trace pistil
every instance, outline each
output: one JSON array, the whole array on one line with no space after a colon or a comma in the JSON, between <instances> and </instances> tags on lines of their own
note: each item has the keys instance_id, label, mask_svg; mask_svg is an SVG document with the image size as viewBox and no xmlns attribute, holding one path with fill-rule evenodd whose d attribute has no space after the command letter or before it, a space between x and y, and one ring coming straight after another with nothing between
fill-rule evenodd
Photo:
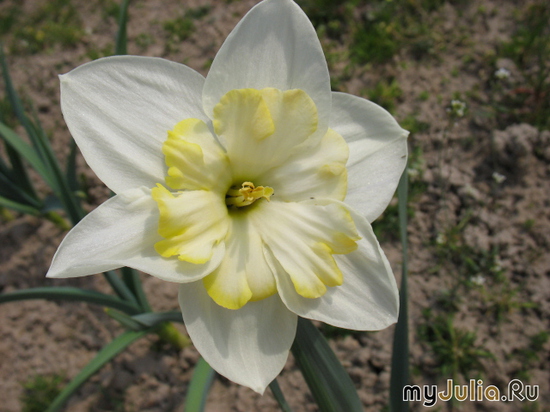
<instances>
[{"instance_id":1,"label":"pistil","mask_svg":"<svg viewBox=\"0 0 550 412\"><path fill-rule=\"evenodd\" d=\"M240 207L249 206L257 200L263 198L269 201L274 192L272 188L268 186L256 186L251 182L247 182L242 183L241 188L231 187L226 194L226 205Z\"/></svg>"}]
</instances>

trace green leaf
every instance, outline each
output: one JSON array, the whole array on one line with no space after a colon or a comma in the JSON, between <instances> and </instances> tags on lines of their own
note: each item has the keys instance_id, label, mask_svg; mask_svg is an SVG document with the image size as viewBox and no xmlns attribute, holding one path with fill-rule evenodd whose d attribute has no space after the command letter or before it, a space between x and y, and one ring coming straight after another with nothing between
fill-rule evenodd
<instances>
[{"instance_id":1,"label":"green leaf","mask_svg":"<svg viewBox=\"0 0 550 412\"><path fill-rule=\"evenodd\" d=\"M127 55L127 28L128 12L129 0L123 0L123 1L120 7L120 11L118 23L119 27L116 38L115 55Z\"/></svg>"},{"instance_id":2,"label":"green leaf","mask_svg":"<svg viewBox=\"0 0 550 412\"><path fill-rule=\"evenodd\" d=\"M30 122L30 128L34 136L34 140L41 154L48 169L52 175L52 183L51 188L63 204L66 211L73 225L75 225L86 215L81 207L80 202L75 193L70 189L69 184L64 173L63 173L51 146L48 138L44 130L41 126L38 118L35 113L34 119L35 123Z\"/></svg>"},{"instance_id":3,"label":"green leaf","mask_svg":"<svg viewBox=\"0 0 550 412\"><path fill-rule=\"evenodd\" d=\"M35 152L42 162L47 176L46 180L54 192L63 203L66 211L70 218L73 225L82 219L84 213L77 198L70 189L69 185L61 171L59 164L52 149L46 134L40 124L38 117L35 116L35 123L31 122L25 113L23 105L14 87L11 79L2 47L0 46L0 65L2 68L4 81L7 95L16 116L25 129L30 139Z\"/></svg>"},{"instance_id":4,"label":"green leaf","mask_svg":"<svg viewBox=\"0 0 550 412\"><path fill-rule=\"evenodd\" d=\"M58 301L81 301L104 306L120 310L130 314L139 313L139 308L135 305L133 305L114 296L109 295L94 291L81 289L72 287L39 287L24 290L20 290L8 293L0 294L0 303L4 303L23 300L34 299L42 299Z\"/></svg>"},{"instance_id":5,"label":"green leaf","mask_svg":"<svg viewBox=\"0 0 550 412\"><path fill-rule=\"evenodd\" d=\"M158 312L144 313L132 316L133 319L139 322L143 325L151 327L159 324L165 322L174 322L183 323L182 315L180 311L169 311L165 312Z\"/></svg>"},{"instance_id":6,"label":"green leaf","mask_svg":"<svg viewBox=\"0 0 550 412\"><path fill-rule=\"evenodd\" d=\"M52 170L49 169L46 154L36 132L36 128L29 119L25 113L25 109L21 100L15 89L8 69L6 60L3 49L0 44L0 65L2 68L3 77L5 85L6 93L10 102L12 110L19 121L25 129L35 151L47 169L50 176L53 180Z\"/></svg>"},{"instance_id":7,"label":"green leaf","mask_svg":"<svg viewBox=\"0 0 550 412\"><path fill-rule=\"evenodd\" d=\"M407 219L408 177L407 168L405 168L400 180L397 191L399 200L398 209L401 242L402 246L402 275L400 291L400 306L398 322L395 328L392 355L392 362L390 382L390 408L391 412L407 412L409 409L409 403L403 400L403 388L409 384L409 359L408 326L408 288L407 284L408 264Z\"/></svg>"},{"instance_id":8,"label":"green leaf","mask_svg":"<svg viewBox=\"0 0 550 412\"><path fill-rule=\"evenodd\" d=\"M324 337L310 321L299 317L296 338L292 347L292 351L313 396L322 412L363 412L363 407L351 379L338 360Z\"/></svg>"},{"instance_id":9,"label":"green leaf","mask_svg":"<svg viewBox=\"0 0 550 412\"><path fill-rule=\"evenodd\" d=\"M188 390L185 403L185 412L203 412L206 404L206 401L209 390L216 375L216 373L204 359L200 358L195 367L194 371Z\"/></svg>"},{"instance_id":10,"label":"green leaf","mask_svg":"<svg viewBox=\"0 0 550 412\"><path fill-rule=\"evenodd\" d=\"M41 214L40 210L28 205L11 200L0 195L0 206L12 209L23 213L32 215L36 216L40 216Z\"/></svg>"},{"instance_id":11,"label":"green leaf","mask_svg":"<svg viewBox=\"0 0 550 412\"><path fill-rule=\"evenodd\" d=\"M38 199L36 192L32 183L29 177L26 164L24 164L23 159L17 151L4 141L7 153L11 167L10 169L9 176L14 183L16 185L21 188L21 190L27 193L32 197ZM3 167L1 168L4 170L7 168Z\"/></svg>"},{"instance_id":12,"label":"green leaf","mask_svg":"<svg viewBox=\"0 0 550 412\"><path fill-rule=\"evenodd\" d=\"M0 66L1 66L7 95L11 105L11 107L15 115L24 127L31 138L32 139L29 132L31 128L30 123L24 112L23 105L13 85L10 74L8 69L6 60L3 49L3 45L0 43Z\"/></svg>"},{"instance_id":13,"label":"green leaf","mask_svg":"<svg viewBox=\"0 0 550 412\"><path fill-rule=\"evenodd\" d=\"M27 160L32 167L42 176L47 183L51 186L52 182L51 178L52 178L51 174L47 169L42 160L37 154L33 148L21 139L21 137L6 125L0 121L0 134L9 145L26 160Z\"/></svg>"},{"instance_id":14,"label":"green leaf","mask_svg":"<svg viewBox=\"0 0 550 412\"><path fill-rule=\"evenodd\" d=\"M138 331L146 329L147 327L138 321L127 315L122 312L107 308L105 310L106 314L112 318L117 321L126 328L134 331Z\"/></svg>"},{"instance_id":15,"label":"green leaf","mask_svg":"<svg viewBox=\"0 0 550 412\"><path fill-rule=\"evenodd\" d=\"M87 380L125 348L138 339L154 331L154 329L147 329L140 331L127 331L120 335L100 350L94 359L83 368L79 373L63 390L54 400L45 412L57 412L75 391Z\"/></svg>"},{"instance_id":16,"label":"green leaf","mask_svg":"<svg viewBox=\"0 0 550 412\"><path fill-rule=\"evenodd\" d=\"M141 307L143 312L150 312L151 308L149 304L146 296L143 290L139 275L136 270L128 267L122 267L121 270L124 282L128 288L136 298L138 303Z\"/></svg>"},{"instance_id":17,"label":"green leaf","mask_svg":"<svg viewBox=\"0 0 550 412\"><path fill-rule=\"evenodd\" d=\"M147 328L154 327L166 322L171 322L173 321L183 323L182 312L176 311L141 313L136 315L130 316L127 314L111 309L105 311L109 316L118 321L127 328L134 330L142 330Z\"/></svg>"},{"instance_id":18,"label":"green leaf","mask_svg":"<svg viewBox=\"0 0 550 412\"><path fill-rule=\"evenodd\" d=\"M8 176L13 172L11 169L1 156L0 157L0 173L5 175Z\"/></svg>"},{"instance_id":19,"label":"green leaf","mask_svg":"<svg viewBox=\"0 0 550 412\"><path fill-rule=\"evenodd\" d=\"M292 412L292 410L288 404L285 398L283 393L280 388L276 379L274 379L269 385L272 392L282 411L285 412Z\"/></svg>"},{"instance_id":20,"label":"green leaf","mask_svg":"<svg viewBox=\"0 0 550 412\"><path fill-rule=\"evenodd\" d=\"M9 176L7 176L3 173L0 172L0 196L4 197L11 200L30 206L36 209L41 209L43 206L39 199L37 199L28 193L24 191L22 187L17 186L15 182L11 181Z\"/></svg>"},{"instance_id":21,"label":"green leaf","mask_svg":"<svg viewBox=\"0 0 550 412\"><path fill-rule=\"evenodd\" d=\"M79 186L77 178L76 169L76 156L78 152L76 142L72 138L70 144L70 151L67 157L66 166L66 171L65 173L67 182L71 191L75 192L79 190Z\"/></svg>"},{"instance_id":22,"label":"green leaf","mask_svg":"<svg viewBox=\"0 0 550 412\"><path fill-rule=\"evenodd\" d=\"M108 271L103 273L105 278L108 282L117 295L122 299L134 304L138 305L138 301L131 291L122 280L116 272L112 271Z\"/></svg>"}]
</instances>

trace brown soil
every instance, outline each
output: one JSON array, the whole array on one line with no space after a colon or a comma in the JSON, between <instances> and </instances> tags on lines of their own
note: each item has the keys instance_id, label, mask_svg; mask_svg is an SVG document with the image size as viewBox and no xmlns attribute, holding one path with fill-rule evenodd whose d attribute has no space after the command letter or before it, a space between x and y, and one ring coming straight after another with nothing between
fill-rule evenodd
<instances>
[{"instance_id":1,"label":"brown soil","mask_svg":"<svg viewBox=\"0 0 550 412\"><path fill-rule=\"evenodd\" d=\"M528 357L531 337L550 330L550 207L550 132L540 132L528 123L499 125L486 115L493 97L487 86L496 68L488 64L487 56L496 56L498 43L509 38L514 28L513 14L524 6L523 2L488 0L452 6L448 3L432 14L440 37L438 55L414 61L404 52L385 65L347 66L345 58L332 63L332 75L341 79L338 89L362 96L382 79L393 76L403 92L395 102L395 115L401 121L411 114L428 126L410 137L411 147L421 151L411 174L413 189L409 230L411 365L413 384L443 384L452 376L443 369L436 353L420 332L436 322L435 317L453 315L454 328L476 333L472 346L491 353L492 357L480 357L481 366L470 368L471 378L482 377L486 385L493 384L503 390L512 378L541 387L537 403L461 402L460 411L550 410L549 341ZM0 412L20 412L22 385L35 375L63 374L68 380L92 359L99 349L123 330L98 307L81 303L54 303L41 300L3 304L0 311ZM71 398L66 411L181 411L189 381L199 354L191 347L179 352L157 344L156 336L139 340L91 379ZM186 64L206 75L209 63L233 26L256 1L190 0L186 2L137 0L130 5L129 54L163 57ZM73 0L86 34L75 47L52 46L33 54L22 52L8 54L10 70L20 93L34 103L45 129L53 134L53 144L61 160L67 155L70 137L60 114L58 76L89 60L88 50L101 50L113 43L117 23L101 11L108 2ZM109 292L101 275L69 280L46 280L44 276L54 253L65 233L49 222L33 217L14 214L14 219L0 222L0 291L4 293L32 287L68 285ZM330 342L355 383L367 411L381 411L387 406L393 328L378 332L335 336ZM275 411L279 408L268 389L263 397L223 379L216 379L208 400L207 411ZM318 410L291 356L278 381L295 412ZM195 31L183 42L170 40L161 23L203 5L211 6L206 16L195 22ZM143 274L144 287L156 311L178 309L174 286ZM110 195L79 157L79 170L89 187L90 210ZM399 242L388 232L380 239L397 275L400 271L401 258ZM450 122L447 110L455 92L462 92L469 107L466 117ZM28 15L46 2L5 0L0 3L0 14L17 2ZM521 76L511 61L499 59L496 65L511 69L510 81L521 85ZM328 51L345 52L349 38L326 43ZM7 45L18 44L10 32L2 37ZM468 42L456 43L457 34L467 35ZM427 320L424 308L431 308L432 317ZM413 410L423 409L419 402L413 402ZM506 178L499 184L495 171ZM486 11L479 17L481 4ZM451 408L441 402L440 409Z\"/></svg>"}]
</instances>

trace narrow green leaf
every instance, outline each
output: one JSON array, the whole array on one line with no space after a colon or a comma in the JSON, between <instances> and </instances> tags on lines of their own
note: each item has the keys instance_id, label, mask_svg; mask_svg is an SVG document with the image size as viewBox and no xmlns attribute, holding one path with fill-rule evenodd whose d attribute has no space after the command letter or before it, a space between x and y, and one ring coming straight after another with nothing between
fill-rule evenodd
<instances>
[{"instance_id":1,"label":"narrow green leaf","mask_svg":"<svg viewBox=\"0 0 550 412\"><path fill-rule=\"evenodd\" d=\"M337 358L324 337L310 321L299 317L296 338L292 347L293 354L310 389L313 396L322 412L363 412L363 407L351 379Z\"/></svg>"},{"instance_id":2,"label":"narrow green leaf","mask_svg":"<svg viewBox=\"0 0 550 412\"><path fill-rule=\"evenodd\" d=\"M94 359L83 368L79 373L63 390L54 400L45 412L58 412L64 404L77 389L87 380L125 348L138 339L155 330L151 329L139 331L127 331L120 335L100 350Z\"/></svg>"},{"instance_id":3,"label":"narrow green leaf","mask_svg":"<svg viewBox=\"0 0 550 412\"><path fill-rule=\"evenodd\" d=\"M52 175L52 183L51 188L63 204L66 211L73 225L75 225L84 217L85 213L81 207L80 202L76 195L70 188L66 177L63 173L47 136L44 130L41 126L38 117L34 113L34 119L35 123L31 123L31 129L34 134L36 142L44 158L44 162Z\"/></svg>"},{"instance_id":4,"label":"narrow green leaf","mask_svg":"<svg viewBox=\"0 0 550 412\"><path fill-rule=\"evenodd\" d=\"M131 291L122 280L116 272L112 271L108 271L103 273L104 276L114 291L120 298L138 306L139 306L138 302L136 298Z\"/></svg>"},{"instance_id":5,"label":"narrow green leaf","mask_svg":"<svg viewBox=\"0 0 550 412\"><path fill-rule=\"evenodd\" d=\"M37 138L36 131L34 126L25 113L25 110L22 102L14 87L8 68L2 45L0 43L0 67L1 65L7 95L11 105L12 110L19 121L25 129L37 154L44 163L47 168L48 166L45 162L46 158L40 143Z\"/></svg>"},{"instance_id":6,"label":"narrow green leaf","mask_svg":"<svg viewBox=\"0 0 550 412\"><path fill-rule=\"evenodd\" d=\"M183 323L182 315L180 311L169 311L165 312L158 312L144 313L132 316L133 319L148 327L152 327L164 322L174 322Z\"/></svg>"},{"instance_id":7,"label":"narrow green leaf","mask_svg":"<svg viewBox=\"0 0 550 412\"><path fill-rule=\"evenodd\" d=\"M32 147L22 140L20 136L2 122L0 122L0 133L6 142L34 168L44 179L51 186L51 175L40 158L36 153Z\"/></svg>"},{"instance_id":8,"label":"narrow green leaf","mask_svg":"<svg viewBox=\"0 0 550 412\"><path fill-rule=\"evenodd\" d=\"M0 303L4 303L23 300L34 299L41 299L59 301L81 301L104 306L123 311L129 314L135 314L140 312L138 307L116 297L98 292L94 291L71 287L39 287L28 289L20 290L8 293L0 294Z\"/></svg>"},{"instance_id":9,"label":"narrow green leaf","mask_svg":"<svg viewBox=\"0 0 550 412\"><path fill-rule=\"evenodd\" d=\"M131 315L115 310L107 309L106 313L114 319L118 321L125 326L133 330L141 330L157 326L163 323L175 321L176 322L183 323L182 312L176 311L141 313L135 315Z\"/></svg>"},{"instance_id":10,"label":"narrow green leaf","mask_svg":"<svg viewBox=\"0 0 550 412\"><path fill-rule=\"evenodd\" d=\"M190 345L191 341L188 337L180 333L170 321L175 321L183 323L181 312L172 311L166 312L146 313L130 316L117 310L106 309L106 313L125 327L129 329L137 331L153 327L157 327L155 331L163 342L169 343L175 348L179 350Z\"/></svg>"},{"instance_id":11,"label":"narrow green leaf","mask_svg":"<svg viewBox=\"0 0 550 412\"><path fill-rule=\"evenodd\" d=\"M44 179L51 186L51 175L45 166L41 158L37 154L31 146L21 139L21 137L5 124L0 121L0 134L6 142L30 164Z\"/></svg>"},{"instance_id":12,"label":"narrow green leaf","mask_svg":"<svg viewBox=\"0 0 550 412\"><path fill-rule=\"evenodd\" d=\"M36 192L28 174L27 167L19 153L5 141L4 141L11 168L10 172L10 176L13 182L25 192L29 194L32 197L38 199Z\"/></svg>"},{"instance_id":13,"label":"narrow green leaf","mask_svg":"<svg viewBox=\"0 0 550 412\"><path fill-rule=\"evenodd\" d=\"M288 404L284 396L283 392L282 392L276 379L274 379L270 384L269 386L274 396L280 407L283 412L292 412L292 410Z\"/></svg>"},{"instance_id":14,"label":"narrow green leaf","mask_svg":"<svg viewBox=\"0 0 550 412\"><path fill-rule=\"evenodd\" d=\"M40 210L28 205L17 202L4 197L0 195L0 206L12 209L23 213L32 215L36 216L40 216L41 214Z\"/></svg>"},{"instance_id":15,"label":"narrow green leaf","mask_svg":"<svg viewBox=\"0 0 550 412\"><path fill-rule=\"evenodd\" d=\"M106 314L112 318L117 321L126 328L134 331L138 331L146 329L146 328L143 324L124 313L119 311L108 308L105 309Z\"/></svg>"},{"instance_id":16,"label":"narrow green leaf","mask_svg":"<svg viewBox=\"0 0 550 412\"><path fill-rule=\"evenodd\" d=\"M7 95L11 105L11 107L15 115L18 119L23 125L27 131L27 133L29 132L28 128L30 127L28 120L24 112L23 105L13 85L9 72L2 44L0 44L0 65L1 67Z\"/></svg>"},{"instance_id":17,"label":"narrow green leaf","mask_svg":"<svg viewBox=\"0 0 550 412\"><path fill-rule=\"evenodd\" d=\"M409 409L409 403L403 400L403 389L409 382L409 358L408 325L408 288L407 284L408 268L407 215L408 179L407 168L405 168L400 180L397 191L398 193L398 212L402 250L402 275L400 291L400 306L398 322L395 329L394 336L392 356L392 364L390 382L390 408L391 412L407 412Z\"/></svg>"},{"instance_id":18,"label":"narrow green leaf","mask_svg":"<svg viewBox=\"0 0 550 412\"><path fill-rule=\"evenodd\" d=\"M42 203L38 197L31 181L28 175L26 166L23 162L22 158L18 151L8 143L7 139L3 138L5 151L9 159L10 164L9 166L0 155L0 196L24 205L33 207L35 209L41 209ZM14 134L16 134L11 129L7 128ZM0 130L0 138L3 137ZM0 126L4 124L0 122ZM16 135L19 141L19 136Z\"/></svg>"},{"instance_id":19,"label":"narrow green leaf","mask_svg":"<svg viewBox=\"0 0 550 412\"><path fill-rule=\"evenodd\" d=\"M119 28L117 33L116 40L115 55L127 55L127 28L128 12L129 0L123 0L121 4L120 9L118 24Z\"/></svg>"},{"instance_id":20,"label":"narrow green leaf","mask_svg":"<svg viewBox=\"0 0 550 412\"><path fill-rule=\"evenodd\" d=\"M65 174L68 185L71 191L74 192L78 191L80 188L78 182L76 170L76 156L78 152L76 142L71 138L70 145L70 151L66 163L66 169Z\"/></svg>"},{"instance_id":21,"label":"narrow green leaf","mask_svg":"<svg viewBox=\"0 0 550 412\"><path fill-rule=\"evenodd\" d=\"M36 209L41 209L43 206L40 200L34 197L15 184L10 178L3 173L0 173L0 195L6 198L32 207Z\"/></svg>"},{"instance_id":22,"label":"narrow green leaf","mask_svg":"<svg viewBox=\"0 0 550 412\"><path fill-rule=\"evenodd\" d=\"M211 386L216 375L216 373L205 360L201 357L195 366L192 378L188 390L185 403L185 412L203 412L206 404L206 400Z\"/></svg>"},{"instance_id":23,"label":"narrow green leaf","mask_svg":"<svg viewBox=\"0 0 550 412\"><path fill-rule=\"evenodd\" d=\"M3 175L9 176L9 175L14 172L11 169L1 156L0 157L0 173L5 174ZM6 145L7 147L7 144Z\"/></svg>"},{"instance_id":24,"label":"narrow green leaf","mask_svg":"<svg viewBox=\"0 0 550 412\"><path fill-rule=\"evenodd\" d=\"M138 303L141 307L143 312L149 312L152 310L149 304L146 296L143 290L141 281L138 274L136 270L128 267L122 267L121 272L123 277L123 281L130 290L137 300Z\"/></svg>"},{"instance_id":25,"label":"narrow green leaf","mask_svg":"<svg viewBox=\"0 0 550 412\"><path fill-rule=\"evenodd\" d=\"M2 68L6 91L13 110L16 116L25 129L36 153L42 162L46 171L48 178L46 180L54 192L63 203L73 225L82 219L84 213L77 198L71 191L58 163L45 132L41 126L37 116L35 116L35 124L32 123L25 113L23 105L14 87L11 79L2 47L0 47L0 65Z\"/></svg>"}]
</instances>

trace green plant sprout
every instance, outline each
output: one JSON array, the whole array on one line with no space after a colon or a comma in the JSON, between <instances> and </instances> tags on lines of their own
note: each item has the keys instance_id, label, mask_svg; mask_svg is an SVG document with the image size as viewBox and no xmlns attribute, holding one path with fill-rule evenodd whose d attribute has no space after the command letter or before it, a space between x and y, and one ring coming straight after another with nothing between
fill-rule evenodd
<instances>
[{"instance_id":1,"label":"green plant sprout","mask_svg":"<svg viewBox=\"0 0 550 412\"><path fill-rule=\"evenodd\" d=\"M550 333L547 331L542 331L529 337L529 341L526 347L518 349L508 356L516 358L521 362L521 368L517 373L519 378L527 381L530 379L530 375L529 371L535 364L541 360L541 355L544 355L544 348L550 338Z\"/></svg>"},{"instance_id":2,"label":"green plant sprout","mask_svg":"<svg viewBox=\"0 0 550 412\"><path fill-rule=\"evenodd\" d=\"M208 14L211 6L203 6L196 8L187 10L182 16L163 22L162 26L168 37L166 46L167 50L176 50L178 46L177 45L191 36L195 29L195 20L199 20Z\"/></svg>"},{"instance_id":3,"label":"green plant sprout","mask_svg":"<svg viewBox=\"0 0 550 412\"><path fill-rule=\"evenodd\" d=\"M425 322L419 325L418 330L418 335L420 340L429 346L435 357L440 376L449 376L457 382L460 375L466 381L480 376L484 369L481 360L493 358L493 355L482 347L476 344L477 337L474 332L464 330L455 327L453 314L441 315L434 315L431 309L428 308L423 311Z\"/></svg>"},{"instance_id":4,"label":"green plant sprout","mask_svg":"<svg viewBox=\"0 0 550 412\"><path fill-rule=\"evenodd\" d=\"M496 288L486 289L484 290L483 297L487 312L493 316L497 323L501 323L505 321L506 317L515 310L522 309L535 309L538 305L533 302L524 302L517 298L517 296L520 291L520 287L512 287L507 280Z\"/></svg>"},{"instance_id":5,"label":"green plant sprout","mask_svg":"<svg viewBox=\"0 0 550 412\"><path fill-rule=\"evenodd\" d=\"M48 407L59 394L61 391L65 380L65 376L55 374L53 375L36 375L23 384L23 388L24 390L21 396L22 412L42 412L48 408Z\"/></svg>"},{"instance_id":6,"label":"green plant sprout","mask_svg":"<svg viewBox=\"0 0 550 412\"><path fill-rule=\"evenodd\" d=\"M503 103L507 110L503 113L507 122L517 122L525 121L536 126L541 130L550 128L550 101L548 97L550 90L550 28L548 24L550 17L550 7L546 2L540 1L529 4L525 7L518 20L519 25L511 40L501 45L501 53L515 62L523 78L524 84L519 84L505 95Z\"/></svg>"},{"instance_id":7,"label":"green plant sprout","mask_svg":"<svg viewBox=\"0 0 550 412\"><path fill-rule=\"evenodd\" d=\"M74 6L70 0L56 0L47 2L35 12L25 17L24 21L19 21L14 32L14 40L10 45L10 51L13 53L20 53L25 52L34 53L59 45L66 47L75 45L80 41L84 34L82 28L82 23Z\"/></svg>"}]
</instances>

